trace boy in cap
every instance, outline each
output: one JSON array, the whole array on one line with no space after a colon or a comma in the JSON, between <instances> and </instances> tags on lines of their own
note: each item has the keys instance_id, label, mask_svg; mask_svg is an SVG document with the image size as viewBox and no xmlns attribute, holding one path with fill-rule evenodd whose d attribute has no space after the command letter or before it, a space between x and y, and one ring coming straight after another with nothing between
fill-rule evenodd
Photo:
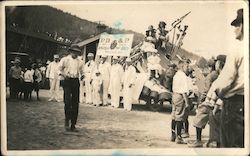
<instances>
[{"instance_id":1,"label":"boy in cap","mask_svg":"<svg viewBox=\"0 0 250 156\"><path fill-rule=\"evenodd\" d=\"M122 88L123 76L124 71L122 65L118 63L118 58L117 56L113 56L113 63L111 67L110 76L110 82L109 89L111 96L111 106L115 108L118 108L120 103L120 98L121 94L120 92Z\"/></svg>"},{"instance_id":2,"label":"boy in cap","mask_svg":"<svg viewBox=\"0 0 250 156\"><path fill-rule=\"evenodd\" d=\"M19 58L15 58L14 63L13 61L14 65L14 66L11 67L9 71L9 75L10 79L9 77L10 87L10 98L16 99L17 97L18 99L18 93L20 89L21 79L22 70L20 66L21 61L20 60Z\"/></svg>"},{"instance_id":3,"label":"boy in cap","mask_svg":"<svg viewBox=\"0 0 250 156\"><path fill-rule=\"evenodd\" d=\"M60 84L60 78L58 73L59 59L59 55L55 54L54 57L54 61L50 63L49 63L46 73L46 78L49 78L50 82L50 97L48 101L57 100L55 101L60 102L59 99L58 95Z\"/></svg>"},{"instance_id":4,"label":"boy in cap","mask_svg":"<svg viewBox=\"0 0 250 156\"><path fill-rule=\"evenodd\" d=\"M104 106L108 105L108 91L110 80L110 75L111 65L107 60L107 56L102 56L100 60L99 68L99 72L100 71L103 82L102 91L102 98L103 104Z\"/></svg>"},{"instance_id":5,"label":"boy in cap","mask_svg":"<svg viewBox=\"0 0 250 156\"><path fill-rule=\"evenodd\" d=\"M101 95L101 87L103 83L100 71L97 68L94 72L92 79L92 86L93 90L92 88L93 104L95 106L100 106L102 104Z\"/></svg>"},{"instance_id":6,"label":"boy in cap","mask_svg":"<svg viewBox=\"0 0 250 156\"><path fill-rule=\"evenodd\" d=\"M131 62L131 58L127 58L126 61L126 65L124 74L123 91L124 107L125 110L130 111L131 111L132 107L132 98L133 92L131 91L131 87L134 85L136 77L136 70L134 66L133 66Z\"/></svg>"},{"instance_id":7,"label":"boy in cap","mask_svg":"<svg viewBox=\"0 0 250 156\"><path fill-rule=\"evenodd\" d=\"M64 99L65 107L64 105L65 115L65 127L66 131L78 132L78 131L75 126L77 121L78 116L79 104L79 89L80 85L79 78L82 78L82 67L80 63L80 61L77 57L81 54L81 51L78 45L72 45L69 49L70 55L67 56L61 59L58 69L59 69L59 75L63 77L64 77L64 82L63 86L64 92ZM69 121L71 121L71 126L69 125Z\"/></svg>"},{"instance_id":8,"label":"boy in cap","mask_svg":"<svg viewBox=\"0 0 250 156\"><path fill-rule=\"evenodd\" d=\"M94 54L92 53L88 53L87 57L88 61L85 65L84 68L84 74L85 78L84 78L86 90L85 93L86 100L86 104L91 104L93 103L92 90L92 84L91 86L92 79L92 75L95 73L93 73L96 66L96 63L94 61Z\"/></svg>"},{"instance_id":9,"label":"boy in cap","mask_svg":"<svg viewBox=\"0 0 250 156\"><path fill-rule=\"evenodd\" d=\"M181 60L180 60L178 65L179 67L179 69L176 73L173 78L173 85L172 106L172 120L171 124L172 132L171 141L176 141L177 144L186 144L182 138L181 133L182 128L183 126L183 122L187 120L189 107L188 93L189 91L186 73L187 73L188 65L187 63ZM177 128L177 133L176 131Z\"/></svg>"}]
</instances>

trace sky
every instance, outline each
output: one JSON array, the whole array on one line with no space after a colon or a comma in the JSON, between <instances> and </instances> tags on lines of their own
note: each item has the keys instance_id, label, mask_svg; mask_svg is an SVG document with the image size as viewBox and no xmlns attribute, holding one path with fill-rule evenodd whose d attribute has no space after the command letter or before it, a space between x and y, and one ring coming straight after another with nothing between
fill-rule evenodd
<instances>
[{"instance_id":1,"label":"sky","mask_svg":"<svg viewBox=\"0 0 250 156\"><path fill-rule=\"evenodd\" d=\"M183 48L189 51L204 57L207 58L221 54L228 54L236 51L240 48L238 42L235 38L234 27L230 26L231 21L236 18L236 13L239 8L246 7L246 3L239 1L238 2L232 1L227 2L223 1L219 2L212 1L208 2L194 1L175 1L161 2L163 1L145 2L140 1L136 2L82 2L77 5L77 2L64 4L56 4L51 6L90 21L100 21L102 23L115 28L128 29L144 34L149 25L153 25L157 29L159 21L165 21L167 24L167 29L171 29L171 23L190 11L192 12L182 21L182 25L188 25L187 34L183 41ZM170 41L172 41L172 34L170 34Z\"/></svg>"}]
</instances>

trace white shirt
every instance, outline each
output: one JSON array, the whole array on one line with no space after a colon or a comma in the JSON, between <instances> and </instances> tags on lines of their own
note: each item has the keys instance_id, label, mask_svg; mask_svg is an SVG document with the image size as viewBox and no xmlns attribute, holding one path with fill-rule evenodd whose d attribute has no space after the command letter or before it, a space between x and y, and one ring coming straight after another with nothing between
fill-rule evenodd
<instances>
[{"instance_id":1,"label":"white shirt","mask_svg":"<svg viewBox=\"0 0 250 156\"><path fill-rule=\"evenodd\" d=\"M59 74L61 74L66 77L73 78L79 78L81 76L82 72L82 68L80 60L77 58L73 59L71 55L69 55L61 59L58 69L59 69Z\"/></svg>"},{"instance_id":2,"label":"white shirt","mask_svg":"<svg viewBox=\"0 0 250 156\"><path fill-rule=\"evenodd\" d=\"M27 70L24 74L24 82L29 82L33 83L33 72L31 70Z\"/></svg>"},{"instance_id":3,"label":"white shirt","mask_svg":"<svg viewBox=\"0 0 250 156\"><path fill-rule=\"evenodd\" d=\"M46 78L55 79L53 78L58 78L59 74L58 76L58 72L59 62L52 61L54 62L51 62L48 66L46 73Z\"/></svg>"},{"instance_id":4,"label":"white shirt","mask_svg":"<svg viewBox=\"0 0 250 156\"><path fill-rule=\"evenodd\" d=\"M153 64L159 64L161 59L160 58L159 56L155 55L156 56L152 55L148 57L148 63Z\"/></svg>"},{"instance_id":5,"label":"white shirt","mask_svg":"<svg viewBox=\"0 0 250 156\"><path fill-rule=\"evenodd\" d=\"M232 55L227 56L225 64L217 79L214 81L211 87L208 92L207 96L210 97L212 97L213 92L217 92L218 96L221 98L227 98L231 97L235 95L244 95L244 64L243 53L242 51L238 53L235 53ZM217 96L215 99L215 101L217 97L218 98Z\"/></svg>"},{"instance_id":6,"label":"white shirt","mask_svg":"<svg viewBox=\"0 0 250 156\"><path fill-rule=\"evenodd\" d=\"M174 76L173 79L173 92L181 94L186 93L190 92L189 91L188 79L186 75L183 71L179 70L178 70Z\"/></svg>"},{"instance_id":7,"label":"white shirt","mask_svg":"<svg viewBox=\"0 0 250 156\"><path fill-rule=\"evenodd\" d=\"M103 80L109 80L110 78L110 73L111 67L110 63L106 62L102 63L104 64L99 64L99 70L101 74Z\"/></svg>"},{"instance_id":8,"label":"white shirt","mask_svg":"<svg viewBox=\"0 0 250 156\"><path fill-rule=\"evenodd\" d=\"M90 61L89 61L85 64L84 69L84 74L89 74L94 72L96 65L96 63L92 60Z\"/></svg>"}]
</instances>

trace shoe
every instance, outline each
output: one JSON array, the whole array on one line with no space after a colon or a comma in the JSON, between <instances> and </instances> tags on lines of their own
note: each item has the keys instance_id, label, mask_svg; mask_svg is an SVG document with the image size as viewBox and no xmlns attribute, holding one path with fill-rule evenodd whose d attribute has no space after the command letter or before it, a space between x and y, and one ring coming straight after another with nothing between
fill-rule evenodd
<instances>
[{"instance_id":1,"label":"shoe","mask_svg":"<svg viewBox=\"0 0 250 156\"><path fill-rule=\"evenodd\" d=\"M183 139L184 138L189 138L189 133L185 133L181 135Z\"/></svg>"},{"instance_id":2,"label":"shoe","mask_svg":"<svg viewBox=\"0 0 250 156\"><path fill-rule=\"evenodd\" d=\"M217 148L217 142L215 141L211 141L210 143L210 141L206 143L206 147L213 148Z\"/></svg>"},{"instance_id":3,"label":"shoe","mask_svg":"<svg viewBox=\"0 0 250 156\"><path fill-rule=\"evenodd\" d=\"M172 134L171 137L171 142L175 142L176 138L176 134Z\"/></svg>"},{"instance_id":4,"label":"shoe","mask_svg":"<svg viewBox=\"0 0 250 156\"><path fill-rule=\"evenodd\" d=\"M57 102L62 102L60 100L56 99Z\"/></svg>"},{"instance_id":5,"label":"shoe","mask_svg":"<svg viewBox=\"0 0 250 156\"><path fill-rule=\"evenodd\" d=\"M54 99L49 98L51 99L48 100L49 102L53 100Z\"/></svg>"},{"instance_id":6,"label":"shoe","mask_svg":"<svg viewBox=\"0 0 250 156\"><path fill-rule=\"evenodd\" d=\"M176 139L176 143L179 144L188 144L181 138L183 137L177 137Z\"/></svg>"},{"instance_id":7,"label":"shoe","mask_svg":"<svg viewBox=\"0 0 250 156\"><path fill-rule=\"evenodd\" d=\"M190 144L188 144L188 147L194 148L203 147L203 143L200 141L195 141L194 143Z\"/></svg>"},{"instance_id":8,"label":"shoe","mask_svg":"<svg viewBox=\"0 0 250 156\"><path fill-rule=\"evenodd\" d=\"M76 129L75 125L71 125L70 131L71 130L73 132L80 132Z\"/></svg>"},{"instance_id":9,"label":"shoe","mask_svg":"<svg viewBox=\"0 0 250 156\"><path fill-rule=\"evenodd\" d=\"M65 125L64 126L66 131L69 131L70 129L69 124L69 120L65 120Z\"/></svg>"}]
</instances>

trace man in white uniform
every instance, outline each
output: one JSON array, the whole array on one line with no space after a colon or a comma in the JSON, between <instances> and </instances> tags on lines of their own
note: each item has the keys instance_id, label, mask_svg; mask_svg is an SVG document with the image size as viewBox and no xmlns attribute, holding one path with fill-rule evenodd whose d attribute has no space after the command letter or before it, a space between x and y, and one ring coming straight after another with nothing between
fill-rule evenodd
<instances>
[{"instance_id":1,"label":"man in white uniform","mask_svg":"<svg viewBox=\"0 0 250 156\"><path fill-rule=\"evenodd\" d=\"M92 96L92 87L91 83L93 74L96 64L93 59L94 59L94 57L93 53L88 53L87 58L88 58L88 62L85 64L84 69L84 74L85 78L84 79L85 83L85 87L86 91L85 94L86 100L86 104L91 104L93 103Z\"/></svg>"},{"instance_id":2,"label":"man in white uniform","mask_svg":"<svg viewBox=\"0 0 250 156\"><path fill-rule=\"evenodd\" d=\"M101 74L103 84L102 89L103 87L102 92L102 98L103 104L104 106L108 105L108 91L110 80L110 75L111 65L108 61L107 63L107 56L102 56L101 60L100 58L99 70Z\"/></svg>"},{"instance_id":3,"label":"man in white uniform","mask_svg":"<svg viewBox=\"0 0 250 156\"><path fill-rule=\"evenodd\" d=\"M50 97L48 101L57 100L55 101L60 102L59 99L58 95L60 83L59 72L58 74L59 59L59 55L55 54L57 55L54 55L54 61L49 64L46 72L46 78L49 78L50 82Z\"/></svg>"},{"instance_id":4,"label":"man in white uniform","mask_svg":"<svg viewBox=\"0 0 250 156\"><path fill-rule=\"evenodd\" d=\"M134 85L136 77L136 70L134 66L133 66L131 62L131 58L127 58L126 60L126 64L127 64L125 69L124 78L124 83L123 87L124 87L123 93L124 105L124 109L128 111L131 111L132 107L132 98L133 92L131 91L131 87Z\"/></svg>"},{"instance_id":5,"label":"man in white uniform","mask_svg":"<svg viewBox=\"0 0 250 156\"><path fill-rule=\"evenodd\" d=\"M124 72L122 66L118 63L118 59L115 55L113 58L113 63L111 67L110 78L110 84L109 88L111 96L111 106L117 108L119 107L120 100L121 88L123 80L123 74Z\"/></svg>"}]
</instances>

